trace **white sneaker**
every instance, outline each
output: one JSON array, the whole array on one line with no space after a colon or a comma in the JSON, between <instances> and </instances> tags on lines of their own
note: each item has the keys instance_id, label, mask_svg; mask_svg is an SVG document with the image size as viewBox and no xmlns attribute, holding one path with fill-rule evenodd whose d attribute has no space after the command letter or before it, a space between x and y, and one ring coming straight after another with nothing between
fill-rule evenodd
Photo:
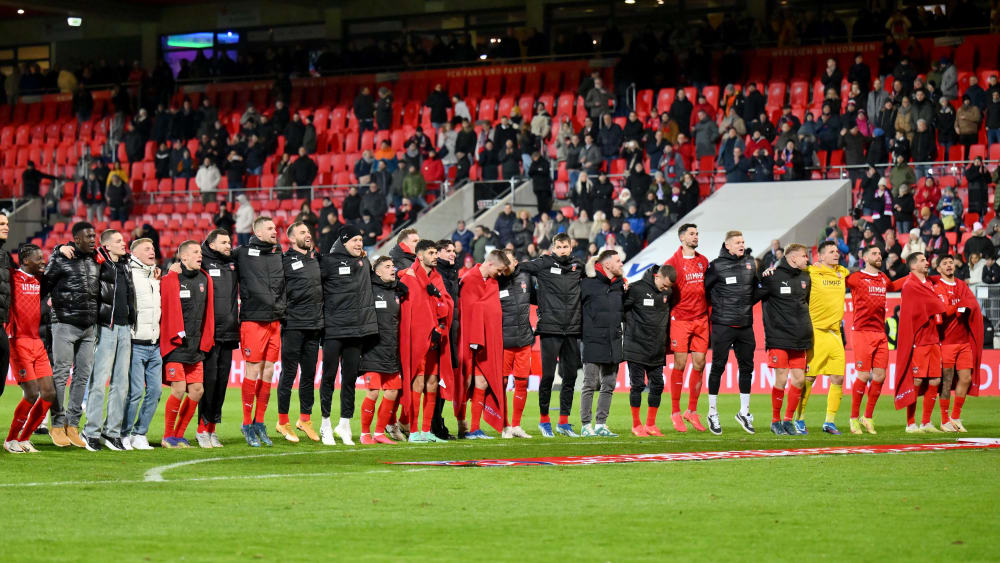
<instances>
[{"instance_id":1,"label":"white sneaker","mask_svg":"<svg viewBox=\"0 0 1000 563\"><path fill-rule=\"evenodd\" d=\"M910 424L906 426L905 431L907 433L921 433L923 432L920 427L919 427L915 424Z\"/></svg>"},{"instance_id":2,"label":"white sneaker","mask_svg":"<svg viewBox=\"0 0 1000 563\"><path fill-rule=\"evenodd\" d=\"M333 429L329 418L323 418L322 421L320 431L321 440L322 444L329 446L337 445L336 444L333 433Z\"/></svg>"},{"instance_id":3,"label":"white sneaker","mask_svg":"<svg viewBox=\"0 0 1000 563\"><path fill-rule=\"evenodd\" d=\"M208 449L213 447L211 441L210 434L207 432L196 432L196 440L200 448Z\"/></svg>"},{"instance_id":4,"label":"white sneaker","mask_svg":"<svg viewBox=\"0 0 1000 563\"><path fill-rule=\"evenodd\" d=\"M23 449L21 448L20 443L16 440L11 440L9 441L5 441L3 446L6 451L13 454L17 454L24 453Z\"/></svg>"},{"instance_id":5,"label":"white sneaker","mask_svg":"<svg viewBox=\"0 0 1000 563\"><path fill-rule=\"evenodd\" d=\"M596 436L594 426L589 423L588 424L582 425L580 435L582 437L592 437Z\"/></svg>"},{"instance_id":6,"label":"white sneaker","mask_svg":"<svg viewBox=\"0 0 1000 563\"><path fill-rule=\"evenodd\" d=\"M514 437L512 432L512 428L508 426L504 427L501 434L501 438L506 439L511 439Z\"/></svg>"},{"instance_id":7,"label":"white sneaker","mask_svg":"<svg viewBox=\"0 0 1000 563\"><path fill-rule=\"evenodd\" d=\"M214 448L220 448L224 447L220 440L216 432L212 432L209 434L211 446Z\"/></svg>"},{"instance_id":8,"label":"white sneaker","mask_svg":"<svg viewBox=\"0 0 1000 563\"><path fill-rule=\"evenodd\" d=\"M516 438L525 438L529 439L533 437L525 432L521 426L516 426L511 428L510 428L512 436Z\"/></svg>"},{"instance_id":9,"label":"white sneaker","mask_svg":"<svg viewBox=\"0 0 1000 563\"><path fill-rule=\"evenodd\" d=\"M39 453L39 450L36 449L30 441L26 440L18 442L23 452L28 453Z\"/></svg>"},{"instance_id":10,"label":"white sneaker","mask_svg":"<svg viewBox=\"0 0 1000 563\"><path fill-rule=\"evenodd\" d=\"M341 418L339 424L334 428L334 432L341 440L346 445L354 445L352 437L352 431L350 425L350 419Z\"/></svg>"},{"instance_id":11,"label":"white sneaker","mask_svg":"<svg viewBox=\"0 0 1000 563\"><path fill-rule=\"evenodd\" d=\"M942 424L940 428L942 432L953 433L957 433L958 431L957 427L949 420L949 421Z\"/></svg>"},{"instance_id":12,"label":"white sneaker","mask_svg":"<svg viewBox=\"0 0 1000 563\"><path fill-rule=\"evenodd\" d=\"M126 435L121 438L121 441L125 450L128 451L132 451L133 447L131 443L131 437L130 435Z\"/></svg>"},{"instance_id":13,"label":"white sneaker","mask_svg":"<svg viewBox=\"0 0 1000 563\"><path fill-rule=\"evenodd\" d=\"M130 441L131 445L134 450L142 450L144 451L153 450L153 447L149 445L147 437L144 435L132 435Z\"/></svg>"},{"instance_id":14,"label":"white sneaker","mask_svg":"<svg viewBox=\"0 0 1000 563\"><path fill-rule=\"evenodd\" d=\"M968 432L966 428L964 426L961 420L962 419L952 419L951 421L953 425L957 430L960 433L966 433Z\"/></svg>"},{"instance_id":15,"label":"white sneaker","mask_svg":"<svg viewBox=\"0 0 1000 563\"><path fill-rule=\"evenodd\" d=\"M941 433L942 431L936 427L935 427L933 423L929 422L920 426L921 432L926 433Z\"/></svg>"},{"instance_id":16,"label":"white sneaker","mask_svg":"<svg viewBox=\"0 0 1000 563\"><path fill-rule=\"evenodd\" d=\"M384 433L394 440L401 442L406 442L407 440L406 436L402 432L399 424L395 424L391 425L387 425Z\"/></svg>"}]
</instances>

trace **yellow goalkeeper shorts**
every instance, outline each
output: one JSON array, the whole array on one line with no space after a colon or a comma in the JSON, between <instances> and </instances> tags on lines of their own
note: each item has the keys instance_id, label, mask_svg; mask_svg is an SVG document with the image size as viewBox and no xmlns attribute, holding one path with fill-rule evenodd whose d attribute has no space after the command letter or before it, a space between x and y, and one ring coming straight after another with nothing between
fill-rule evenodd
<instances>
[{"instance_id":1,"label":"yellow goalkeeper shorts","mask_svg":"<svg viewBox=\"0 0 1000 563\"><path fill-rule=\"evenodd\" d=\"M814 330L814 345L807 355L807 369L806 376L817 377L821 375L832 375L843 376L845 372L845 350L840 332L836 330Z\"/></svg>"}]
</instances>

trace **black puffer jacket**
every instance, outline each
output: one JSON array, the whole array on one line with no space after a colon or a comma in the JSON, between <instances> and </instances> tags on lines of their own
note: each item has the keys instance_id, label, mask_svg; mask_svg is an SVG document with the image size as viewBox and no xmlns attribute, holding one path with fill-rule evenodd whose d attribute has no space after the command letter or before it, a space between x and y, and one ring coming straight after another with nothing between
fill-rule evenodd
<instances>
[{"instance_id":1,"label":"black puffer jacket","mask_svg":"<svg viewBox=\"0 0 1000 563\"><path fill-rule=\"evenodd\" d=\"M790 266L783 257L772 273L761 279L760 296L764 301L763 310L763 322L765 330L765 347L789 350L809 350L813 343L813 333L809 307L809 297L811 289L811 279L808 272Z\"/></svg>"},{"instance_id":2,"label":"black puffer jacket","mask_svg":"<svg viewBox=\"0 0 1000 563\"><path fill-rule=\"evenodd\" d=\"M111 327L116 307L124 305L128 306L128 325L134 327L137 320L137 314L134 283L129 266L129 259L128 255L121 257L118 262L113 262L105 249L101 248L98 252L100 262L100 293L98 318L101 326ZM120 279L127 279L127 304L122 304L115 303L115 297L117 290L117 284Z\"/></svg>"},{"instance_id":3,"label":"black puffer jacket","mask_svg":"<svg viewBox=\"0 0 1000 563\"><path fill-rule=\"evenodd\" d=\"M595 277L584 279L581 283L583 329L582 333L583 349L583 361L587 363L618 364L623 360L623 307L624 289L622 280L618 278L612 281L603 272L597 272Z\"/></svg>"},{"instance_id":4,"label":"black puffer jacket","mask_svg":"<svg viewBox=\"0 0 1000 563\"><path fill-rule=\"evenodd\" d=\"M401 365L399 347L399 328L401 303L405 298L407 286L396 281L384 282L377 276L371 276L371 289L375 303L374 309L377 320L377 332L366 337L363 344L360 368L362 372L401 373Z\"/></svg>"},{"instance_id":5,"label":"black puffer jacket","mask_svg":"<svg viewBox=\"0 0 1000 563\"><path fill-rule=\"evenodd\" d=\"M624 300L625 319L624 342L624 360L652 367L664 366L666 361L671 305L671 290L661 291L656 288L653 269L649 269L640 280L630 284Z\"/></svg>"},{"instance_id":6,"label":"black puffer jacket","mask_svg":"<svg viewBox=\"0 0 1000 563\"><path fill-rule=\"evenodd\" d=\"M326 339L362 337L378 333L378 325L372 288L372 268L367 258L352 256L339 239L334 245L330 254L321 256L320 261L324 303L324 323Z\"/></svg>"},{"instance_id":7,"label":"black puffer jacket","mask_svg":"<svg viewBox=\"0 0 1000 563\"><path fill-rule=\"evenodd\" d=\"M323 289L321 278L319 262L316 257L311 251L305 254L291 248L283 254L283 264L285 277L287 310L283 321L283 327L291 329L319 329L323 327Z\"/></svg>"},{"instance_id":8,"label":"black puffer jacket","mask_svg":"<svg viewBox=\"0 0 1000 563\"><path fill-rule=\"evenodd\" d=\"M54 250L45 271L43 287L48 287L51 293L53 322L69 324L84 329L94 326L97 322L100 287L99 277L100 267L92 254L83 254L74 243L69 243L76 253L74 258L69 259Z\"/></svg>"},{"instance_id":9,"label":"black puffer jacket","mask_svg":"<svg viewBox=\"0 0 1000 563\"><path fill-rule=\"evenodd\" d=\"M235 261L239 282L239 292L241 304L240 313L240 321L271 322L283 318L286 312L285 281L280 246L264 242L252 235L249 244L238 248L235 252Z\"/></svg>"},{"instance_id":10,"label":"black puffer jacket","mask_svg":"<svg viewBox=\"0 0 1000 563\"><path fill-rule=\"evenodd\" d=\"M711 323L735 327L751 326L753 322L752 309L755 302L755 291L758 285L754 258L749 247L740 258L732 254L723 245L719 257L712 261L705 275L705 286L712 308Z\"/></svg>"},{"instance_id":11,"label":"black puffer jacket","mask_svg":"<svg viewBox=\"0 0 1000 563\"><path fill-rule=\"evenodd\" d=\"M504 349L513 349L531 345L534 341L534 335L530 322L530 312L532 288L530 276L526 272L520 271L510 276L502 276L498 278L499 292L503 320L502 324Z\"/></svg>"},{"instance_id":12,"label":"black puffer jacket","mask_svg":"<svg viewBox=\"0 0 1000 563\"><path fill-rule=\"evenodd\" d=\"M206 244L202 244L202 267L210 276L213 284L215 325L215 339L217 343L225 343L232 347L239 342L239 330L238 279L232 254L227 256L213 250Z\"/></svg>"},{"instance_id":13,"label":"black puffer jacket","mask_svg":"<svg viewBox=\"0 0 1000 563\"><path fill-rule=\"evenodd\" d=\"M459 265L455 264L451 264L439 259L436 269L441 276L447 290L454 301L457 310L459 299L459 291L460 287L458 275Z\"/></svg>"},{"instance_id":14,"label":"black puffer jacket","mask_svg":"<svg viewBox=\"0 0 1000 563\"><path fill-rule=\"evenodd\" d=\"M11 297L10 276L10 270L14 268L15 264L8 251L2 248L7 241L4 239L0 241L0 319L4 324L8 321Z\"/></svg>"},{"instance_id":15,"label":"black puffer jacket","mask_svg":"<svg viewBox=\"0 0 1000 563\"><path fill-rule=\"evenodd\" d=\"M399 273L411 266L415 260L415 254L410 250L403 250L398 243L389 251L389 256L393 261L394 266Z\"/></svg>"},{"instance_id":16,"label":"black puffer jacket","mask_svg":"<svg viewBox=\"0 0 1000 563\"><path fill-rule=\"evenodd\" d=\"M518 264L518 271L527 273L535 277L537 288L537 297L538 303L536 332L540 334L561 335L580 335L582 331L581 300L581 281L585 275L585 264L570 256L558 259L550 255Z\"/></svg>"}]
</instances>

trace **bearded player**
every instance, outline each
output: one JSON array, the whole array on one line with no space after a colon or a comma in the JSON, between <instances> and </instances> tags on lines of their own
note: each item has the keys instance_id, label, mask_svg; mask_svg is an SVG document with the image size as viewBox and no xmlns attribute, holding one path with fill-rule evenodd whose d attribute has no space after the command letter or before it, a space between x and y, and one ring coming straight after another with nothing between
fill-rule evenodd
<instances>
[{"instance_id":1,"label":"bearded player","mask_svg":"<svg viewBox=\"0 0 1000 563\"><path fill-rule=\"evenodd\" d=\"M955 260L953 256L947 255L940 258L937 270L941 275L935 284L935 290L947 308L944 318L942 344L942 384L940 388L940 404L942 420L941 429L947 432L967 432L961 420L961 413L967 394L978 395L980 384L980 364L983 347L983 317L977 300L966 284L955 277ZM955 393L954 410L949 414L952 389Z\"/></svg>"}]
</instances>

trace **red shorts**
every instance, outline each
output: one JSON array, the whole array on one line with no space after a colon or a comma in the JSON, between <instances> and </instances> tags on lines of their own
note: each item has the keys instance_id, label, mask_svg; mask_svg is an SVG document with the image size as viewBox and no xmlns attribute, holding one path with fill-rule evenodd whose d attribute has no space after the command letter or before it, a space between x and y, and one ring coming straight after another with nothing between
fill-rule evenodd
<instances>
[{"instance_id":1,"label":"red shorts","mask_svg":"<svg viewBox=\"0 0 1000 563\"><path fill-rule=\"evenodd\" d=\"M398 390L402 388L402 381L400 373L365 372L363 375L366 385L369 390L375 389L388 390Z\"/></svg>"},{"instance_id":2,"label":"red shorts","mask_svg":"<svg viewBox=\"0 0 1000 563\"><path fill-rule=\"evenodd\" d=\"M481 366L488 361L488 356L485 348L480 347L479 349L473 351L473 362L472 364L474 376L481 376L485 377L485 373Z\"/></svg>"},{"instance_id":3,"label":"red shorts","mask_svg":"<svg viewBox=\"0 0 1000 563\"><path fill-rule=\"evenodd\" d=\"M52 371L48 356L42 340L35 338L19 338L10 340L10 363L11 371L17 383L22 384L26 382L52 376Z\"/></svg>"},{"instance_id":4,"label":"red shorts","mask_svg":"<svg viewBox=\"0 0 1000 563\"><path fill-rule=\"evenodd\" d=\"M415 376L424 375L439 375L440 373L439 367L440 359L440 350L429 349L426 354L422 362L418 366L414 373Z\"/></svg>"},{"instance_id":5,"label":"red shorts","mask_svg":"<svg viewBox=\"0 0 1000 563\"><path fill-rule=\"evenodd\" d=\"M911 374L913 378L924 378L933 379L940 378L942 374L942 352L940 344L932 344L930 345L921 345L914 348L911 358L910 365Z\"/></svg>"},{"instance_id":6,"label":"red shorts","mask_svg":"<svg viewBox=\"0 0 1000 563\"><path fill-rule=\"evenodd\" d=\"M942 362L944 368L953 368L957 370L970 370L974 369L973 362L974 364L973 356L970 344L966 343L964 344L942 344L941 349Z\"/></svg>"},{"instance_id":7,"label":"red shorts","mask_svg":"<svg viewBox=\"0 0 1000 563\"><path fill-rule=\"evenodd\" d=\"M528 378L530 373L531 353L531 345L510 349L504 349L503 363L504 361L503 371L504 377L513 372L514 378Z\"/></svg>"},{"instance_id":8,"label":"red shorts","mask_svg":"<svg viewBox=\"0 0 1000 563\"><path fill-rule=\"evenodd\" d=\"M768 367L775 369L806 369L807 350L790 350L771 348L766 350L768 358Z\"/></svg>"},{"instance_id":9,"label":"red shorts","mask_svg":"<svg viewBox=\"0 0 1000 563\"><path fill-rule=\"evenodd\" d=\"M674 353L707 353L709 345L709 325L708 316L694 320L671 320L669 337L671 342L671 348Z\"/></svg>"},{"instance_id":10,"label":"red shorts","mask_svg":"<svg viewBox=\"0 0 1000 563\"><path fill-rule=\"evenodd\" d=\"M265 322L245 321L240 324L240 338L242 353L246 362L255 363L264 361L269 362L277 362L280 357L280 321Z\"/></svg>"},{"instance_id":11,"label":"red shorts","mask_svg":"<svg viewBox=\"0 0 1000 563\"><path fill-rule=\"evenodd\" d=\"M203 363L199 362L192 364L184 364L177 362L169 362L164 367L165 377L167 382L183 382L188 384L203 383Z\"/></svg>"},{"instance_id":12,"label":"red shorts","mask_svg":"<svg viewBox=\"0 0 1000 563\"><path fill-rule=\"evenodd\" d=\"M873 369L887 369L889 356L887 336L884 332L868 331L854 331L852 341L856 370L865 374Z\"/></svg>"}]
</instances>

